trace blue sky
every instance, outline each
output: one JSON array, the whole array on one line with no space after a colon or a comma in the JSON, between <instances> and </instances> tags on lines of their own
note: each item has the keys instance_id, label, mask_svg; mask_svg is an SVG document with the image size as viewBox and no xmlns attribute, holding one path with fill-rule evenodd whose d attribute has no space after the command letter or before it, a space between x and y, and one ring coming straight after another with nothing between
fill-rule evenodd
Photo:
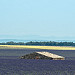
<instances>
[{"instance_id":1,"label":"blue sky","mask_svg":"<svg viewBox=\"0 0 75 75\"><path fill-rule=\"evenodd\" d=\"M48 37L60 37L60 40L63 36L65 41L66 37L71 37L72 40L72 37L75 37L75 0L0 0L0 38L7 38L5 39L11 38L9 39L14 38L18 38L20 35L20 38L25 39L25 37L30 37L35 38L36 36L36 40L37 39L41 37L41 40L44 36L44 38L46 37L50 38Z\"/></svg>"}]
</instances>

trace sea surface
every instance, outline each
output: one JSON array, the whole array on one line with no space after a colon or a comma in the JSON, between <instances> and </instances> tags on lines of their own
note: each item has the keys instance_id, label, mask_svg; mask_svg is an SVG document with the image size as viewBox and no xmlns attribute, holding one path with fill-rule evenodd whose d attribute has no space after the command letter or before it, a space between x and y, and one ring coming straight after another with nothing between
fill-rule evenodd
<instances>
[{"instance_id":1,"label":"sea surface","mask_svg":"<svg viewBox=\"0 0 75 75\"><path fill-rule=\"evenodd\" d=\"M0 75L75 75L75 51L71 50L73 51L69 50L59 50L61 51L57 50L45 50L41 49L43 50L37 49L0 49ZM65 60L43 60L37 59L39 60L33 59L20 59L20 57L26 54L33 53L31 52L35 52L38 51L45 51L60 55L65 57Z\"/></svg>"}]
</instances>

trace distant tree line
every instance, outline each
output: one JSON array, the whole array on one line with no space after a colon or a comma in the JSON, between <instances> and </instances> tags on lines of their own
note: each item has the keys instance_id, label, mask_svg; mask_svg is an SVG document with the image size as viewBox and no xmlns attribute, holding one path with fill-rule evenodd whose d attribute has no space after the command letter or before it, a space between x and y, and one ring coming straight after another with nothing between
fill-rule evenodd
<instances>
[{"instance_id":1,"label":"distant tree line","mask_svg":"<svg viewBox=\"0 0 75 75\"><path fill-rule=\"evenodd\" d=\"M71 42L56 42L52 41L46 42L35 42L31 41L26 43L22 42L17 42L19 43L15 42L11 41L12 42L0 43L0 45L30 45L43 46L75 46L75 43Z\"/></svg>"},{"instance_id":2,"label":"distant tree line","mask_svg":"<svg viewBox=\"0 0 75 75\"><path fill-rule=\"evenodd\" d=\"M26 45L33 45L46 46L75 46L75 43L71 42L56 42L52 41L46 42L34 42L30 41L32 42L27 42Z\"/></svg>"},{"instance_id":3,"label":"distant tree line","mask_svg":"<svg viewBox=\"0 0 75 75\"><path fill-rule=\"evenodd\" d=\"M19 43L11 41L9 42L3 43L5 42L1 43L0 44L1 45L25 45L25 43L23 42L17 42Z\"/></svg>"}]
</instances>

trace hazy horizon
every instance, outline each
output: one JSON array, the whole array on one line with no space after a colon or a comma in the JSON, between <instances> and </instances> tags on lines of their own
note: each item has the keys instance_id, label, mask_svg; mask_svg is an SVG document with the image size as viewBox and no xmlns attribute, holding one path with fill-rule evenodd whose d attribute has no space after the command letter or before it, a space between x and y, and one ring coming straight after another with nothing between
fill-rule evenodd
<instances>
[{"instance_id":1,"label":"hazy horizon","mask_svg":"<svg viewBox=\"0 0 75 75\"><path fill-rule=\"evenodd\" d=\"M28 40L26 39L31 40L52 40L50 39L55 40L74 40L75 36L75 0L62 0L64 1L56 0L35 0L37 1L33 0L1 0L0 3L0 39L23 39Z\"/></svg>"},{"instance_id":2,"label":"hazy horizon","mask_svg":"<svg viewBox=\"0 0 75 75\"><path fill-rule=\"evenodd\" d=\"M66 40L68 39L65 40L61 39L63 40L59 40L55 39L57 40L50 39L46 39L48 40L42 39L43 40L39 39L31 39L33 40L29 39L0 39L0 43L7 42L12 42L10 41L17 42L26 42L24 43L32 41L35 42L47 42L51 41L60 42L71 42L75 43L75 40Z\"/></svg>"},{"instance_id":3,"label":"hazy horizon","mask_svg":"<svg viewBox=\"0 0 75 75\"><path fill-rule=\"evenodd\" d=\"M26 40L75 40L75 37L67 36L60 37L58 36L46 36L34 35L0 35L0 39L16 39L16 40L20 39L23 40L21 39Z\"/></svg>"}]
</instances>

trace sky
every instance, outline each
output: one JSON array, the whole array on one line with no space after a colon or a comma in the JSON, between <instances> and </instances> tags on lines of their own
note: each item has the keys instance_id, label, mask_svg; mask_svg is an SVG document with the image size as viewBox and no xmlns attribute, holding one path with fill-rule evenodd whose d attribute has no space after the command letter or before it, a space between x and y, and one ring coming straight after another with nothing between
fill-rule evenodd
<instances>
[{"instance_id":1,"label":"sky","mask_svg":"<svg viewBox=\"0 0 75 75\"><path fill-rule=\"evenodd\" d=\"M73 39L75 38L75 0L0 0L0 39L12 39L10 38L14 39L16 38L16 39L20 38L21 39L26 39L28 38L35 39L33 38L38 39L44 39L46 40L51 38L56 39L54 38L61 39L63 38L64 40L68 38Z\"/></svg>"}]
</instances>

